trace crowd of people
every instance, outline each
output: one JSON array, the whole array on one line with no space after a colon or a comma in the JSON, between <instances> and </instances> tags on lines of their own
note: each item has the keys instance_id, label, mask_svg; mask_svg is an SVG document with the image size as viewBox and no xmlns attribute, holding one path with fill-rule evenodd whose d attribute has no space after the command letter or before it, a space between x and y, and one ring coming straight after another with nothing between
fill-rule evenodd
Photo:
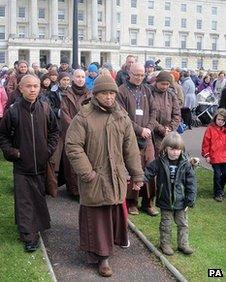
<instances>
[{"instance_id":1,"label":"crowd of people","mask_svg":"<svg viewBox=\"0 0 226 282\"><path fill-rule=\"evenodd\" d=\"M194 253L188 242L188 232L187 209L194 206L197 190L193 166L187 157L181 135L176 132L182 118L188 129L192 129L191 111L196 105L196 95L208 87L217 98L221 107L226 108L226 80L224 71L215 76L209 72L196 75L194 72L177 68L167 71L162 70L152 59L139 64L133 55L128 55L124 64L118 72L114 71L111 63L107 62L101 66L96 62L92 63L85 69L70 69L68 58L62 56L59 67L52 64L41 70L35 62L30 69L27 61L22 60L15 63L13 70L4 66L0 73L0 146L6 159L13 162L15 209L15 215L21 239L27 252L35 251L39 245L39 233L50 227L50 218L45 196L47 192L56 195L56 191L49 191L65 184L70 195L79 197L80 207L79 215L80 243L81 249L87 252L87 262L98 263L99 274L106 277L112 276L112 272L108 258L112 253L114 243L126 249L130 244L127 229L128 214L137 215L141 210L151 216L158 216L159 212L156 207L160 208L161 217L160 224L160 248L165 255L173 255L174 251L171 245L172 220L178 227L178 250L187 255ZM217 201L222 201L225 181L225 170L226 156L218 152L225 144L225 131L226 110L220 109L204 137L202 154L214 167L214 196ZM221 134L221 144L214 150L212 131L216 130L215 138ZM52 182L46 180L52 170ZM142 196L141 207L137 203ZM218 158L214 158L217 151Z\"/></svg>"}]
</instances>

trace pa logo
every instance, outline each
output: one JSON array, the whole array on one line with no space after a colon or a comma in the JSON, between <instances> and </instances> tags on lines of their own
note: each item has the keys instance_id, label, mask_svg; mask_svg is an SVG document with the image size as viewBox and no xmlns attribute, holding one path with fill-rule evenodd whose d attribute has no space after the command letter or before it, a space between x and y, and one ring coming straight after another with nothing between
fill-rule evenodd
<instances>
[{"instance_id":1,"label":"pa logo","mask_svg":"<svg viewBox=\"0 0 226 282\"><path fill-rule=\"evenodd\" d=\"M223 277L223 271L220 269L208 269L208 277Z\"/></svg>"}]
</instances>

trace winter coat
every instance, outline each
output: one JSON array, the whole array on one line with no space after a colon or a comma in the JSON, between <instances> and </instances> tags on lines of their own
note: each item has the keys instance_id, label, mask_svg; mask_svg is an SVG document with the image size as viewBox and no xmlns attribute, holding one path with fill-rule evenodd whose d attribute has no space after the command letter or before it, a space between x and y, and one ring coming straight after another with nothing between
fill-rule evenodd
<instances>
[{"instance_id":1,"label":"winter coat","mask_svg":"<svg viewBox=\"0 0 226 282\"><path fill-rule=\"evenodd\" d=\"M116 76L115 81L118 86L118 87L122 85L124 83L129 79L129 75L127 70L125 66L124 66L117 72Z\"/></svg>"},{"instance_id":2,"label":"winter coat","mask_svg":"<svg viewBox=\"0 0 226 282\"><path fill-rule=\"evenodd\" d=\"M207 128L204 134L202 145L202 156L206 158L206 157L210 157L210 163L213 164L222 163L226 163L226 128L217 126L215 123L211 123Z\"/></svg>"},{"instance_id":3,"label":"winter coat","mask_svg":"<svg viewBox=\"0 0 226 282\"><path fill-rule=\"evenodd\" d=\"M127 182L125 166L134 181L143 181L143 171L141 166L140 155L133 128L127 113L116 103L114 109L107 110L100 106L94 96L89 104L82 107L80 111L75 117L69 127L67 132L65 145L66 153L72 166L74 171L78 174L78 185L81 205L90 206L100 206L121 204L125 200L127 189Z\"/></svg>"},{"instance_id":4,"label":"winter coat","mask_svg":"<svg viewBox=\"0 0 226 282\"><path fill-rule=\"evenodd\" d=\"M43 104L38 100L32 104L21 97L21 100L12 105L8 111L5 114L0 124L0 146L6 159L10 161L14 162L14 172L21 174L37 175L45 172L47 160L51 157L57 145L59 132L56 120L54 115L46 103L49 110L49 116L47 117L45 113ZM16 118L16 122L12 117L12 110ZM46 133L48 134L46 138ZM17 154L20 153L20 156Z\"/></svg>"},{"instance_id":5,"label":"winter coat","mask_svg":"<svg viewBox=\"0 0 226 282\"><path fill-rule=\"evenodd\" d=\"M185 208L186 206L191 207L193 206L196 198L197 190L196 182L195 178L195 174L191 164L183 153L180 157L177 170L175 177L174 187L172 189L172 185L170 179L169 161L167 155L160 155L160 157L148 164L145 170L145 177L147 181L149 181L156 176L156 184L157 188L156 193L156 206L162 209L169 210L180 210Z\"/></svg>"},{"instance_id":6,"label":"winter coat","mask_svg":"<svg viewBox=\"0 0 226 282\"><path fill-rule=\"evenodd\" d=\"M226 109L226 89L225 87L222 91L221 97L219 103L219 108L223 108Z\"/></svg>"},{"instance_id":7,"label":"winter coat","mask_svg":"<svg viewBox=\"0 0 226 282\"><path fill-rule=\"evenodd\" d=\"M196 100L195 89L195 85L191 78L190 77L186 77L181 79L181 85L183 89L184 97L185 98L184 107L186 107L192 109L196 106Z\"/></svg>"},{"instance_id":8,"label":"winter coat","mask_svg":"<svg viewBox=\"0 0 226 282\"><path fill-rule=\"evenodd\" d=\"M5 90L3 86L0 86L0 118L4 117L3 116L4 111L8 98L8 97Z\"/></svg>"},{"instance_id":9,"label":"winter coat","mask_svg":"<svg viewBox=\"0 0 226 282\"><path fill-rule=\"evenodd\" d=\"M96 78L95 76L95 78L88 76L85 78L85 84L88 90L91 91L93 90L94 82L94 81Z\"/></svg>"},{"instance_id":10,"label":"winter coat","mask_svg":"<svg viewBox=\"0 0 226 282\"><path fill-rule=\"evenodd\" d=\"M122 107L127 111L129 116L132 121L134 130L137 136L141 136L143 128L149 128L152 132L155 128L156 116L156 109L153 97L149 89L146 85L142 84L138 86L132 84L127 80L124 84L119 87L119 92L117 96L117 100ZM136 108L143 110L143 115L136 115ZM140 95L139 108L137 104L139 98L139 94Z\"/></svg>"}]
</instances>

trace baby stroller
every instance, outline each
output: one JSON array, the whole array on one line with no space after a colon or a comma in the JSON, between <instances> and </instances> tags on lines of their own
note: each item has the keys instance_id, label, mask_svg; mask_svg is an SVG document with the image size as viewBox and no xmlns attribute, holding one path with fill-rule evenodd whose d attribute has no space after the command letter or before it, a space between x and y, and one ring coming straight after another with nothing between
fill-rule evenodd
<instances>
[{"instance_id":1,"label":"baby stroller","mask_svg":"<svg viewBox=\"0 0 226 282\"><path fill-rule=\"evenodd\" d=\"M198 104L195 110L196 119L200 120L201 124L206 125L210 123L215 113L218 108L218 100L214 95L211 89L211 88L208 87L197 94L197 104Z\"/></svg>"}]
</instances>

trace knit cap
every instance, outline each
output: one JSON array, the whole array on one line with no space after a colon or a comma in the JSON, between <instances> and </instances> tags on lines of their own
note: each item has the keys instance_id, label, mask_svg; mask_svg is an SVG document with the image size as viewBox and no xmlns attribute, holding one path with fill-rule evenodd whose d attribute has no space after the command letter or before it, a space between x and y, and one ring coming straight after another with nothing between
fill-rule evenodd
<instances>
[{"instance_id":1,"label":"knit cap","mask_svg":"<svg viewBox=\"0 0 226 282\"><path fill-rule=\"evenodd\" d=\"M154 60L147 60L145 63L145 68L152 67L156 68L154 67L156 67Z\"/></svg>"},{"instance_id":2,"label":"knit cap","mask_svg":"<svg viewBox=\"0 0 226 282\"><path fill-rule=\"evenodd\" d=\"M88 71L90 72L94 72L98 73L98 69L96 65L94 64L90 64L88 67Z\"/></svg>"},{"instance_id":3,"label":"knit cap","mask_svg":"<svg viewBox=\"0 0 226 282\"><path fill-rule=\"evenodd\" d=\"M161 71L157 76L156 78L156 82L159 82L166 81L170 83L172 83L172 78L170 72L165 71Z\"/></svg>"},{"instance_id":4,"label":"knit cap","mask_svg":"<svg viewBox=\"0 0 226 282\"><path fill-rule=\"evenodd\" d=\"M67 72L63 72L59 73L58 77L58 81L60 81L62 78L67 77L71 78L71 75Z\"/></svg>"},{"instance_id":5,"label":"knit cap","mask_svg":"<svg viewBox=\"0 0 226 282\"><path fill-rule=\"evenodd\" d=\"M107 75L99 75L94 81L94 87L92 92L94 93L92 94L96 94L103 91L110 91L118 93L118 87L114 80L111 76Z\"/></svg>"},{"instance_id":6,"label":"knit cap","mask_svg":"<svg viewBox=\"0 0 226 282\"><path fill-rule=\"evenodd\" d=\"M64 56L63 56L60 61L60 64L69 64L69 60L68 57Z\"/></svg>"}]
</instances>

